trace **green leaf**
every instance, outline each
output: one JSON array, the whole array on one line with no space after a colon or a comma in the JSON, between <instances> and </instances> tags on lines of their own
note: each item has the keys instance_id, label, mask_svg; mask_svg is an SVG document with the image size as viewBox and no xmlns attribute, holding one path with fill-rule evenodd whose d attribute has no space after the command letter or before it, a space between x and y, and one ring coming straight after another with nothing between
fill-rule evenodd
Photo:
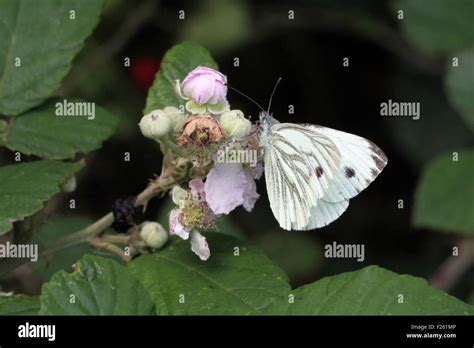
<instances>
[{"instance_id":1,"label":"green leaf","mask_svg":"<svg viewBox=\"0 0 474 348\"><path fill-rule=\"evenodd\" d=\"M210 49L213 53L228 51L243 45L251 39L253 35L252 30L252 23L248 6L245 1L241 0L228 1L216 0L207 0L202 1L198 12L181 24L178 28L181 33L179 36L198 42ZM228 20L232 18L231 24Z\"/></svg>"},{"instance_id":2,"label":"green leaf","mask_svg":"<svg viewBox=\"0 0 474 348\"><path fill-rule=\"evenodd\" d=\"M173 106L178 107L184 102L176 95L175 88L175 80L183 80L189 72L198 66L204 66L217 69L217 64L213 59L210 54L205 48L194 42L187 41L174 46L164 55L159 72L157 74L154 82L150 89L149 88L144 114L148 113L155 109L161 109L167 106Z\"/></svg>"},{"instance_id":3,"label":"green leaf","mask_svg":"<svg viewBox=\"0 0 474 348\"><path fill-rule=\"evenodd\" d=\"M280 267L281 267L291 280L299 280L303 279L309 275L315 274L322 265L323 257L323 248L314 238L313 231L303 231L299 232L278 230L260 234L256 237L259 245L266 254Z\"/></svg>"},{"instance_id":4,"label":"green leaf","mask_svg":"<svg viewBox=\"0 0 474 348\"><path fill-rule=\"evenodd\" d=\"M405 36L414 44L426 52L432 54L443 54L464 49L465 48L473 47L474 41L474 27L472 24L472 15L474 12L474 2L470 0L447 1L443 0L399 0L394 2L393 8L396 16L398 10L403 10L404 14L404 18L398 21Z\"/></svg>"},{"instance_id":5,"label":"green leaf","mask_svg":"<svg viewBox=\"0 0 474 348\"><path fill-rule=\"evenodd\" d=\"M22 295L14 295L10 296L0 296L0 315L37 315L40 308L39 297L30 297Z\"/></svg>"},{"instance_id":6,"label":"green leaf","mask_svg":"<svg viewBox=\"0 0 474 348\"><path fill-rule=\"evenodd\" d=\"M454 55L459 61L457 67L452 66L452 61L450 60L448 64L448 71L445 77L445 85L447 94L451 102L470 127L473 132L474 130L474 98L473 94L474 78L474 50L471 50Z\"/></svg>"},{"instance_id":7,"label":"green leaf","mask_svg":"<svg viewBox=\"0 0 474 348\"><path fill-rule=\"evenodd\" d=\"M407 275L400 275L375 266L371 266L355 272L346 273L322 279L292 291L283 272L269 261L260 251L240 240L215 233L205 234L212 252L209 261L202 262L191 252L189 242L180 240L173 243L170 247L155 254L141 256L129 263L129 270L143 283L155 302L158 314L166 315L211 314L223 315L264 314L331 314L369 314L373 315L392 314L465 314L472 313L472 307L453 297L429 286L425 280ZM234 256L234 247L240 247L240 256ZM403 303L398 303L400 294L403 294ZM292 303L290 294L295 297Z\"/></svg>"},{"instance_id":8,"label":"green leaf","mask_svg":"<svg viewBox=\"0 0 474 348\"><path fill-rule=\"evenodd\" d=\"M449 232L463 233L472 235L474 232L474 186L472 183L472 178L474 171L474 150L471 149L458 152L458 161L453 161L453 154L440 156L432 161L424 171L418 185L415 197L414 220L415 225L421 227L426 227Z\"/></svg>"},{"instance_id":9,"label":"green leaf","mask_svg":"<svg viewBox=\"0 0 474 348\"><path fill-rule=\"evenodd\" d=\"M38 105L56 89L70 68L72 60L82 47L85 39L91 34L99 19L104 2L103 0L62 0L48 1L26 0L0 0L0 76L0 113L10 116L19 114L34 106ZM70 19L72 10L75 11L75 19ZM17 58L21 59L21 66L16 66Z\"/></svg>"},{"instance_id":10,"label":"green leaf","mask_svg":"<svg viewBox=\"0 0 474 348\"><path fill-rule=\"evenodd\" d=\"M291 292L292 298L288 295L287 300L269 309L269 313L274 314L297 315L459 315L474 314L474 307L467 304L437 289L430 287L424 279L406 275L401 275L376 266L369 266L357 271L326 277L311 284L303 286Z\"/></svg>"},{"instance_id":11,"label":"green leaf","mask_svg":"<svg viewBox=\"0 0 474 348\"><path fill-rule=\"evenodd\" d=\"M50 101L41 107L25 113L13 119L12 123L3 136L6 146L12 150L16 150L28 155L35 155L50 159L72 159L76 153L85 153L100 148L103 141L112 135L117 124L117 118L101 107L95 107L95 116L89 118L85 116L56 116L56 103L62 104L64 99L58 98ZM68 103L75 102L79 103L85 102L77 99L70 99Z\"/></svg>"},{"instance_id":12,"label":"green leaf","mask_svg":"<svg viewBox=\"0 0 474 348\"><path fill-rule=\"evenodd\" d=\"M206 237L211 250L211 258L205 262L201 261L190 249L189 241L176 241L169 247L155 254L145 255L138 258L129 263L129 269L143 283L155 302L158 314L171 315L191 314L208 315L212 314L221 315L262 314L275 299L285 295L289 290L289 286L286 280L286 275L278 268L271 263L269 259L255 248L240 240L217 233L207 233ZM239 256L235 256L235 248L239 248Z\"/></svg>"},{"instance_id":13,"label":"green leaf","mask_svg":"<svg viewBox=\"0 0 474 348\"><path fill-rule=\"evenodd\" d=\"M122 266L113 260L101 257L87 255L76 264L76 271L69 274L63 271L56 273L49 282L43 286L41 297L41 307L40 314L65 315L151 315L155 314L154 304L141 284ZM75 303L70 302L70 295L75 295Z\"/></svg>"},{"instance_id":14,"label":"green leaf","mask_svg":"<svg viewBox=\"0 0 474 348\"><path fill-rule=\"evenodd\" d=\"M14 221L20 220L27 216L31 215L42 208L44 202L60 191L59 186L63 183L83 166L81 162L73 163L68 163L45 160L41 161L10 165L0 167L0 235L10 230Z\"/></svg>"},{"instance_id":15,"label":"green leaf","mask_svg":"<svg viewBox=\"0 0 474 348\"><path fill-rule=\"evenodd\" d=\"M455 149L462 148L472 143L472 133L450 105L445 92L439 82L439 77L430 77L420 74L411 74L407 72L397 76L391 83L393 100L399 101L420 103L420 119L414 120L410 117L386 117L382 122L386 125L387 133L396 141L397 149L403 153L405 159L409 161L417 170L441 153Z\"/></svg>"},{"instance_id":16,"label":"green leaf","mask_svg":"<svg viewBox=\"0 0 474 348\"><path fill-rule=\"evenodd\" d=\"M43 280L49 280L53 274L60 270L72 270L72 265L85 254L92 254L93 250L89 244L78 244L58 251L51 255L40 257L37 262L33 263L33 268L36 273L41 276ZM40 231L35 236L33 243L38 243L40 252L42 252L62 238L87 226L93 222L91 219L82 217L58 217L47 221L45 225L42 226Z\"/></svg>"}]
</instances>

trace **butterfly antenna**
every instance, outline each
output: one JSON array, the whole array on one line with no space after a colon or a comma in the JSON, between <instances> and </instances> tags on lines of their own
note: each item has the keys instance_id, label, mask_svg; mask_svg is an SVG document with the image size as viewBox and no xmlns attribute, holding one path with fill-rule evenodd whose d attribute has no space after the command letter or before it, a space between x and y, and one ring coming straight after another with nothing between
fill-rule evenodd
<instances>
[{"instance_id":1,"label":"butterfly antenna","mask_svg":"<svg viewBox=\"0 0 474 348\"><path fill-rule=\"evenodd\" d=\"M257 106L263 111L265 111L256 101L239 90L227 84L227 87L238 93L252 102Z\"/></svg>"},{"instance_id":2,"label":"butterfly antenna","mask_svg":"<svg viewBox=\"0 0 474 348\"><path fill-rule=\"evenodd\" d=\"M272 101L273 96L279 84L282 79L280 76L275 84L274 88L271 94L269 101L269 103L267 111L269 113L271 107Z\"/></svg>"}]
</instances>

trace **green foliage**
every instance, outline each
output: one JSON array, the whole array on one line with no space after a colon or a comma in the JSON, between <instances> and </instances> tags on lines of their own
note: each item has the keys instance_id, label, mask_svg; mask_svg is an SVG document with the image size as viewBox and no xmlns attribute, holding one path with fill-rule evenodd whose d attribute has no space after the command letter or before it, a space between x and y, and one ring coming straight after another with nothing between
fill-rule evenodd
<instances>
[{"instance_id":1,"label":"green foliage","mask_svg":"<svg viewBox=\"0 0 474 348\"><path fill-rule=\"evenodd\" d=\"M104 2L103 0L64 0L48 1L26 0L0 0L0 51L2 55L0 59L0 113L8 116L17 115L34 106L38 105L56 89L70 68L72 60L82 47L84 41L91 33L98 21ZM75 19L70 19L70 10L75 10ZM17 57L21 59L21 67L15 66Z\"/></svg>"},{"instance_id":2,"label":"green foliage","mask_svg":"<svg viewBox=\"0 0 474 348\"><path fill-rule=\"evenodd\" d=\"M322 279L308 285L303 286L291 292L294 297L294 303L290 303L289 298L284 302L273 308L275 314L298 315L428 315L474 315L473 307L437 289L430 287L424 279L419 278L408 275L400 275L376 266L369 266L357 271L344 273Z\"/></svg>"},{"instance_id":3,"label":"green foliage","mask_svg":"<svg viewBox=\"0 0 474 348\"><path fill-rule=\"evenodd\" d=\"M60 270L42 287L40 314L69 314L73 315L92 314L99 315L124 314L147 315L223 314L230 315L305 315L474 315L473 307L439 290L432 288L422 279L407 275L400 275L376 266L370 266L354 272L345 273L321 279L311 284L292 290L284 273L256 248L238 239L210 232L207 236L212 252L211 258L205 262L200 261L190 250L189 241L176 241L167 248L154 254L140 256L125 267L110 259L87 255L76 264L76 271L70 274ZM20 313L28 311L36 313L35 299L22 299L15 305L13 300L0 298L0 304L8 303L3 313ZM75 303L70 302L70 294L75 294ZM239 256L234 253L239 247Z\"/></svg>"},{"instance_id":4,"label":"green foliage","mask_svg":"<svg viewBox=\"0 0 474 348\"><path fill-rule=\"evenodd\" d=\"M173 106L177 107L184 102L176 95L175 88L175 81L178 80L182 81L190 71L199 66L206 66L212 68L217 69L217 64L213 59L208 50L194 42L187 41L174 46L164 55L159 72L157 74L154 82L148 93L144 114L148 113L155 109L161 109L167 106Z\"/></svg>"},{"instance_id":5,"label":"green foliage","mask_svg":"<svg viewBox=\"0 0 474 348\"><path fill-rule=\"evenodd\" d=\"M13 119L12 123L3 136L6 146L12 150L16 150L29 155L35 155L50 159L72 159L76 153L85 153L100 148L102 142L113 134L118 120L106 110L100 107L95 107L95 118L89 120L87 116L55 116L55 106L57 102L62 103L63 99L58 98L50 101L39 108L29 111ZM77 99L68 99L68 102L84 102Z\"/></svg>"},{"instance_id":6,"label":"green foliage","mask_svg":"<svg viewBox=\"0 0 474 348\"><path fill-rule=\"evenodd\" d=\"M445 80L446 91L451 102L470 127L473 132L474 130L474 97L473 93L474 79L474 50L471 50L454 55L459 59L459 67L453 67L451 59L448 64L448 71Z\"/></svg>"},{"instance_id":7,"label":"green foliage","mask_svg":"<svg viewBox=\"0 0 474 348\"><path fill-rule=\"evenodd\" d=\"M72 271L72 265L85 254L91 254L94 250L87 244L79 244L57 251L50 255L40 257L33 265L35 272L42 277L43 280L49 280L54 273L60 270ZM79 217L58 217L47 221L41 228L35 236L33 243L38 243L39 250L43 251L55 244L60 238L64 238L72 233L84 228L93 222L91 219Z\"/></svg>"},{"instance_id":8,"label":"green foliage","mask_svg":"<svg viewBox=\"0 0 474 348\"><path fill-rule=\"evenodd\" d=\"M405 35L411 42L424 51L431 54L444 54L472 47L474 43L474 27L472 24L472 15L474 12L474 2L470 0L447 1L443 0L399 0L394 2L392 7L394 11L403 10L404 14L404 19L399 21L401 28Z\"/></svg>"},{"instance_id":9,"label":"green foliage","mask_svg":"<svg viewBox=\"0 0 474 348\"><path fill-rule=\"evenodd\" d=\"M279 230L261 234L258 238L258 244L267 255L280 267L281 267L291 280L302 278L316 272L321 267L323 254L321 245L310 236L314 231L303 232L302 230L297 233L293 231L285 231Z\"/></svg>"},{"instance_id":10,"label":"green foliage","mask_svg":"<svg viewBox=\"0 0 474 348\"><path fill-rule=\"evenodd\" d=\"M394 100L420 103L420 117L417 121L409 117L397 118L388 118L384 121L387 126L387 133L396 140L397 150L402 152L405 159L411 162L415 168L421 167L439 154L449 150L468 146L472 141L472 132L468 129L463 121L450 106L443 90L440 86L439 77L432 78L418 74L414 75L403 74L393 80L393 90Z\"/></svg>"},{"instance_id":11,"label":"green foliage","mask_svg":"<svg viewBox=\"0 0 474 348\"><path fill-rule=\"evenodd\" d=\"M143 283L155 302L158 314L178 315L185 314L198 314L202 315L217 314L221 315L238 314L262 314L275 299L286 293L289 289L285 274L278 268L271 263L269 259L255 248L240 240L216 233L208 233L206 237L211 249L211 258L205 262L201 262L195 254L191 252L189 241L175 241L170 247L155 254L140 257L129 264L129 269ZM235 248L239 248L239 256L234 255ZM180 295L184 296L185 303L180 303Z\"/></svg>"},{"instance_id":12,"label":"green foliage","mask_svg":"<svg viewBox=\"0 0 474 348\"><path fill-rule=\"evenodd\" d=\"M39 297L30 297L22 295L13 295L11 296L0 296L0 315L34 315L38 314L40 308Z\"/></svg>"},{"instance_id":13,"label":"green foliage","mask_svg":"<svg viewBox=\"0 0 474 348\"><path fill-rule=\"evenodd\" d=\"M69 274L64 271L57 272L49 282L43 286L41 297L41 307L40 314L62 315L66 314L75 315L153 315L155 311L153 303L141 284L122 266L113 260L97 256L87 255L76 264L76 272ZM70 302L70 294L75 295L75 303Z\"/></svg>"},{"instance_id":14,"label":"green foliage","mask_svg":"<svg viewBox=\"0 0 474 348\"><path fill-rule=\"evenodd\" d=\"M426 227L448 232L455 232L468 234L472 235L474 231L474 186L472 183L472 176L474 172L474 150L465 150L459 152L459 156L458 161L453 161L453 155L444 155L437 158L430 163L425 170L419 182L415 198L415 204L413 221L415 225L421 227Z\"/></svg>"},{"instance_id":15,"label":"green foliage","mask_svg":"<svg viewBox=\"0 0 474 348\"><path fill-rule=\"evenodd\" d=\"M202 3L199 13L186 20L180 27L181 37L198 42L213 52L217 53L230 50L248 41L252 38L252 25L249 10L244 0L225 1L219 0L205 0Z\"/></svg>"},{"instance_id":16,"label":"green foliage","mask_svg":"<svg viewBox=\"0 0 474 348\"><path fill-rule=\"evenodd\" d=\"M189 251L189 242L180 240L167 249L155 254L140 257L129 264L129 268L143 283L155 302L158 314L229 314L233 315L256 314L376 314L465 314L472 313L472 307L455 298L428 286L425 280L407 275L401 275L373 266L356 271L325 278L292 291L284 273L275 266L257 249L240 240L214 233L206 234L211 250L211 258L206 262L201 262ZM234 256L234 247L240 247L240 256ZM404 303L398 303L398 294L404 294ZM291 293L295 298L294 303L289 303ZM179 302L180 294L184 295L184 303Z\"/></svg>"},{"instance_id":17,"label":"green foliage","mask_svg":"<svg viewBox=\"0 0 474 348\"><path fill-rule=\"evenodd\" d=\"M44 202L60 191L59 186L63 183L83 166L81 162L73 163L68 163L46 160L34 162L10 165L0 167L0 234L7 232L11 229L13 222L20 220L27 216L31 215L42 208Z\"/></svg>"},{"instance_id":18,"label":"green foliage","mask_svg":"<svg viewBox=\"0 0 474 348\"><path fill-rule=\"evenodd\" d=\"M474 314L473 307L439 290L430 287L424 279L399 274L374 266L325 278L292 290L285 273L257 248L245 241L225 234L242 237L241 231L226 217L219 224L220 233L205 233L212 253L210 259L204 263L191 251L189 241L175 239L157 253L140 256L125 266L109 258L86 255L76 263L78 258L93 251L89 245L73 246L42 259L33 267L46 281L40 297L0 296L0 315L28 314L77 315L271 315L455 315ZM33 111L29 109L42 103L58 86L70 67L71 62L98 21L104 1L88 0L59 0L44 3L32 0L0 1L0 52L6 52L0 59L0 114L13 117L8 124L0 120L0 144L29 155L37 155L47 160L0 167L0 235L10 230L13 222L34 214L59 190L59 186L81 168L83 164L52 161L74 158L76 154L95 150L112 134L116 126L116 119L102 108L97 108L94 121L83 117L59 117L55 115L55 103L62 100L54 98ZM474 169L474 152L470 150L459 153L459 162L453 162L449 155L441 157L430 164L423 175L416 196L414 223L419 226L469 234L474 230L474 185L469 185ZM405 18L400 23L403 32L413 44L431 54L446 54L472 47L474 36L470 15L474 9L473 1L463 0L447 4L443 0L419 1L398 0L393 7L404 11ZM429 158L434 153L471 139L471 134L451 119L445 102L439 97L432 103L423 103L433 97L429 89L404 81L409 87L402 89L410 101L414 98L427 106L420 120L395 122L393 134L408 148L419 148L419 158ZM175 81L184 79L187 73L199 65L217 68L217 64L206 49L196 43L188 41L172 47L166 54L147 97L145 113L167 106L178 106L183 103L174 90ZM267 252L291 274L305 274L319 262L320 252L303 237L296 236L289 238L273 237L261 240ZM470 126L474 127L474 106L471 94L474 63L473 50L458 54L460 67L450 67L445 83L448 97ZM87 225L89 221L80 218L57 219L44 226L32 242L38 242L43 250L60 238ZM202 37L214 27L197 16L183 31L187 36ZM224 23L217 10L213 18L226 27L227 34L215 32L215 39L232 36L235 41L246 40L248 35ZM432 145L432 138L414 135L446 130L441 125L452 127L455 139L443 137L432 146L420 146L420 139ZM243 4L237 2L230 7L223 6L229 13L239 12L238 25L244 25L248 19ZM355 27L378 35L376 23L362 16ZM167 225L169 209L163 209L159 219ZM230 47L226 42L213 40L222 51ZM16 57L21 58L21 67L14 67ZM70 10L74 10L76 18L70 20ZM65 272L75 263L73 273Z\"/></svg>"}]
</instances>

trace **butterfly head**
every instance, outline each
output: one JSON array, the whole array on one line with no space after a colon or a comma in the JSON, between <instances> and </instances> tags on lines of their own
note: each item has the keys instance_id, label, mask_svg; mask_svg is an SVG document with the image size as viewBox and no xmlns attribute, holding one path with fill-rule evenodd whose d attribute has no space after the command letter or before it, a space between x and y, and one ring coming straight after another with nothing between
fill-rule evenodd
<instances>
[{"instance_id":1,"label":"butterfly head","mask_svg":"<svg viewBox=\"0 0 474 348\"><path fill-rule=\"evenodd\" d=\"M269 131L271 127L275 124L279 123L279 121L274 118L273 117L271 113L267 111L261 111L259 115L260 124L263 131L265 132Z\"/></svg>"},{"instance_id":2,"label":"butterfly head","mask_svg":"<svg viewBox=\"0 0 474 348\"><path fill-rule=\"evenodd\" d=\"M259 115L260 131L261 131L260 136L260 144L263 148L267 148L269 143L269 136L272 126L280 122L274 118L273 118L272 114L266 111L262 111Z\"/></svg>"}]
</instances>

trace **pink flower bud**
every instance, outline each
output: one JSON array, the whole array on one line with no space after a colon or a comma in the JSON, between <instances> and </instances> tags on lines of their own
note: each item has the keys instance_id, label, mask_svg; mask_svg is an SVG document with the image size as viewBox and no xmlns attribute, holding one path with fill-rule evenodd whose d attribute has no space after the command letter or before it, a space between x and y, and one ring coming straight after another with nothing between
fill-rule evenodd
<instances>
[{"instance_id":1,"label":"pink flower bud","mask_svg":"<svg viewBox=\"0 0 474 348\"><path fill-rule=\"evenodd\" d=\"M226 83L226 76L216 70L206 67L198 66L186 76L181 85L183 95L193 100L199 105L208 104L215 104L226 101L227 88Z\"/></svg>"}]
</instances>

